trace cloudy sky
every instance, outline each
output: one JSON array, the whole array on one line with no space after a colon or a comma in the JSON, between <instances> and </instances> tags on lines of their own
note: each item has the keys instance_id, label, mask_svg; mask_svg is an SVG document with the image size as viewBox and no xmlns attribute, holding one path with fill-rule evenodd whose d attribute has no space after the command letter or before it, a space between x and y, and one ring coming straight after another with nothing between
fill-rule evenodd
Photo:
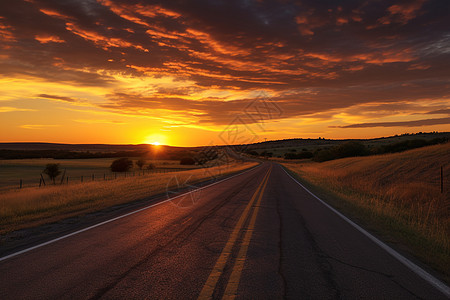
<instances>
[{"instance_id":1,"label":"cloudy sky","mask_svg":"<svg viewBox=\"0 0 450 300\"><path fill-rule=\"evenodd\" d=\"M101 0L13 0L0 3L0 141L34 141L80 143L162 143L185 146L229 143L300 137L352 138L384 136L408 132L429 131L450 131L450 0L365 1L269 0L191 0L187 1Z\"/></svg>"}]
</instances>

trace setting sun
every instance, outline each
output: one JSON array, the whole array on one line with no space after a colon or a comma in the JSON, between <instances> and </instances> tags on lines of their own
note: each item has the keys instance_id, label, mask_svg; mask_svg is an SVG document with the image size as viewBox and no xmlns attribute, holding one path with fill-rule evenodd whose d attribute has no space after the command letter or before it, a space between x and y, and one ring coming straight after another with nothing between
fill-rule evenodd
<instances>
[{"instance_id":1,"label":"setting sun","mask_svg":"<svg viewBox=\"0 0 450 300\"><path fill-rule=\"evenodd\" d=\"M167 137L159 134L151 134L146 137L143 143L152 145L157 146L162 145L166 145L168 144L167 139Z\"/></svg>"}]
</instances>

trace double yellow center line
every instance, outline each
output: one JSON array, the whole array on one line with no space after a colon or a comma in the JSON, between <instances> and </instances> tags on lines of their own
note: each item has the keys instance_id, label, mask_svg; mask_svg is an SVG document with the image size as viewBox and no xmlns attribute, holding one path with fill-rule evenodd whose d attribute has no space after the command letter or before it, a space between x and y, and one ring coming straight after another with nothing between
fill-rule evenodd
<instances>
[{"instance_id":1,"label":"double yellow center line","mask_svg":"<svg viewBox=\"0 0 450 300\"><path fill-rule=\"evenodd\" d=\"M232 252L232 249L239 235L244 224L248 218L250 211L256 201L247 230L245 234L230 276L222 299L233 299L236 295L240 278L245 262L247 252L254 229L262 197L270 175L272 167L270 167L259 186L244 210L232 232L216 263L199 295L198 299L211 299L218 281Z\"/></svg>"}]
</instances>

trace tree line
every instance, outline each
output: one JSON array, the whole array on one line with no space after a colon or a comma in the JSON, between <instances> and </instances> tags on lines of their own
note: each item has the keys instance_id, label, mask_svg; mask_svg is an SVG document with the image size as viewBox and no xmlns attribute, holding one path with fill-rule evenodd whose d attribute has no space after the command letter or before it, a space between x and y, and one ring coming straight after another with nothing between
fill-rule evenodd
<instances>
[{"instance_id":1,"label":"tree line","mask_svg":"<svg viewBox=\"0 0 450 300\"><path fill-rule=\"evenodd\" d=\"M358 141L350 141L328 148L319 148L313 151L305 149L299 152L295 149L291 149L291 151L284 154L284 159L312 159L313 161L322 162L341 158L372 155L390 153L402 152L408 150L432 145L445 143L450 141L445 137L428 140L422 139L417 139L407 140L395 143L381 145L374 147L369 147ZM246 153L254 156L267 157L272 157L273 153L265 150L260 153L253 150L250 150Z\"/></svg>"}]
</instances>

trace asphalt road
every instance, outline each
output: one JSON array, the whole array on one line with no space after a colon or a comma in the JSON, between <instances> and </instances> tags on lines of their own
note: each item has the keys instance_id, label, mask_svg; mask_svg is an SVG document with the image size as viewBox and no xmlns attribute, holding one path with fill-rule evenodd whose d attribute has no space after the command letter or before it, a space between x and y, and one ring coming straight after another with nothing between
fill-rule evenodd
<instances>
[{"instance_id":1,"label":"asphalt road","mask_svg":"<svg viewBox=\"0 0 450 300\"><path fill-rule=\"evenodd\" d=\"M0 261L0 299L205 299L209 298L242 299L416 299L449 299L446 295L412 270L301 187L277 164L266 163L255 169L185 196L171 200L37 248Z\"/></svg>"}]
</instances>

